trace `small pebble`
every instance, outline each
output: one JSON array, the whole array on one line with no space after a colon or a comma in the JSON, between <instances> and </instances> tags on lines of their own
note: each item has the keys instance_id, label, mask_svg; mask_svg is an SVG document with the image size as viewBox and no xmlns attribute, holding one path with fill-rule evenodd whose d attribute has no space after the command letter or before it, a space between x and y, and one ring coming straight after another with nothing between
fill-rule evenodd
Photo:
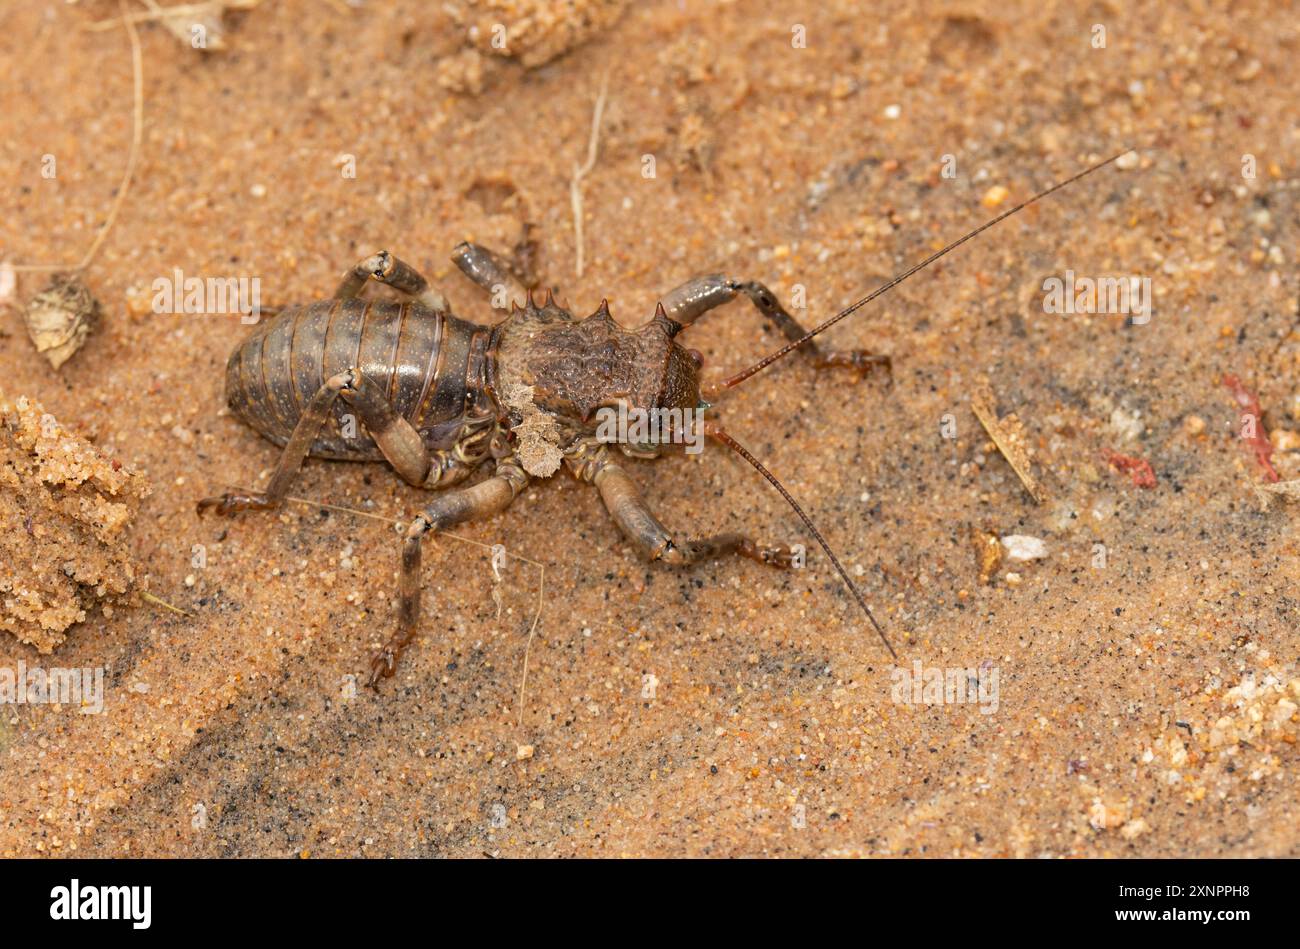
<instances>
[{"instance_id":1,"label":"small pebble","mask_svg":"<svg viewBox=\"0 0 1300 949\"><path fill-rule=\"evenodd\" d=\"M1000 539L1009 559L1023 561L1041 559L1047 556L1047 548L1045 543L1042 539L1027 535L1010 535Z\"/></svg>"},{"instance_id":2,"label":"small pebble","mask_svg":"<svg viewBox=\"0 0 1300 949\"><path fill-rule=\"evenodd\" d=\"M1122 407L1116 407L1110 415L1109 428L1130 442L1137 439L1145 432L1145 426L1141 419L1141 414L1136 411L1126 409Z\"/></svg>"},{"instance_id":3,"label":"small pebble","mask_svg":"<svg viewBox=\"0 0 1300 949\"><path fill-rule=\"evenodd\" d=\"M995 208L1004 202L1009 195L1009 191L1005 186L999 185L995 185L987 190L982 198L982 204L987 208Z\"/></svg>"},{"instance_id":4,"label":"small pebble","mask_svg":"<svg viewBox=\"0 0 1300 949\"><path fill-rule=\"evenodd\" d=\"M1133 840L1145 833L1150 829L1145 820L1138 818L1127 822L1120 828L1119 832L1122 837L1127 840Z\"/></svg>"}]
</instances>

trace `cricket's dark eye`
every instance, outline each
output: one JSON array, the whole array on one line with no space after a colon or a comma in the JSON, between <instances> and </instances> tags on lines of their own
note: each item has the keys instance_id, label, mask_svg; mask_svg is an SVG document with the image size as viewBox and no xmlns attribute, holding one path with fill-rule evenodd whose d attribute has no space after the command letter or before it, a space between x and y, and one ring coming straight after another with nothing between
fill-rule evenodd
<instances>
[{"instance_id":1,"label":"cricket's dark eye","mask_svg":"<svg viewBox=\"0 0 1300 949\"><path fill-rule=\"evenodd\" d=\"M695 349L690 349L686 351L688 357L694 364L697 369L701 368L703 366L704 360L702 353Z\"/></svg>"}]
</instances>

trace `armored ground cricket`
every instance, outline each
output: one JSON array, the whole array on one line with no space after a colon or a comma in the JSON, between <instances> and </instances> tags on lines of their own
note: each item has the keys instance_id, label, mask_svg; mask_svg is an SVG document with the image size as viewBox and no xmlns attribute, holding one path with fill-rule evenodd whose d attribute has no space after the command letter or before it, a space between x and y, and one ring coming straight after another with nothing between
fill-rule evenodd
<instances>
[{"instance_id":1,"label":"armored ground cricket","mask_svg":"<svg viewBox=\"0 0 1300 949\"><path fill-rule=\"evenodd\" d=\"M609 444L596 438L596 419L602 409L663 413L681 419L711 408L723 393L798 349L819 369L847 368L861 373L890 361L862 350L828 351L813 338L975 236L1044 197L1114 162L1127 150L1063 180L972 230L807 332L764 285L716 274L692 279L663 295L651 320L631 331L615 323L604 300L594 313L579 321L548 293L540 307L508 261L480 246L462 242L452 259L476 285L510 299L510 315L491 327L455 317L445 297L410 266L385 251L366 258L349 270L331 300L286 308L259 327L230 355L225 396L235 415L284 450L264 492L230 492L198 501L198 511L224 514L277 508L306 457L362 461L386 460L409 484L442 491L408 527L402 549L397 630L371 661L370 685L394 674L397 662L419 628L423 536L506 509L532 477L548 477L561 467L595 488L622 533L649 559L680 566L735 553L777 568L792 565L789 547L760 545L739 533L685 540L658 521ZM677 336L708 311L743 295L790 340L785 346L701 395L701 356L677 343ZM890 653L897 656L867 604L817 527L777 478L716 422L709 421L703 432L741 456L780 492L820 545ZM673 438L618 445L626 457L657 458ZM387 285L402 299L370 302L357 296L371 279ZM457 486L482 468L489 476L468 486ZM346 409L354 410L363 425L349 425Z\"/></svg>"}]
</instances>

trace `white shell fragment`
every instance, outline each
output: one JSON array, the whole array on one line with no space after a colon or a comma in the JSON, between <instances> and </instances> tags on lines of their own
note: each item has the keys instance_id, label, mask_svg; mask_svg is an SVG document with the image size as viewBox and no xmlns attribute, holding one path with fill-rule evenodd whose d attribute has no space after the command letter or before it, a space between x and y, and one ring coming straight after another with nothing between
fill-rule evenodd
<instances>
[{"instance_id":1,"label":"white shell fragment","mask_svg":"<svg viewBox=\"0 0 1300 949\"><path fill-rule=\"evenodd\" d=\"M1045 558L1047 554L1047 546L1042 539L1027 535L1010 535L1001 538L1001 542L1006 552L1007 557L1013 560L1026 561Z\"/></svg>"}]
</instances>

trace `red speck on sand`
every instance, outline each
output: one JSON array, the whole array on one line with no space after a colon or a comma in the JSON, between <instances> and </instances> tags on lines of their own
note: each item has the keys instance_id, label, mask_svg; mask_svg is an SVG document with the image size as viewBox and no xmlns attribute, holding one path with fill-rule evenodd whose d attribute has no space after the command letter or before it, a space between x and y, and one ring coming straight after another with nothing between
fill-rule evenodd
<instances>
[{"instance_id":1,"label":"red speck on sand","mask_svg":"<svg viewBox=\"0 0 1300 949\"><path fill-rule=\"evenodd\" d=\"M1108 463L1120 472L1128 473L1133 484L1140 488L1154 488L1157 483L1156 475L1150 463L1144 459L1121 454L1108 449L1103 454Z\"/></svg>"},{"instance_id":2,"label":"red speck on sand","mask_svg":"<svg viewBox=\"0 0 1300 949\"><path fill-rule=\"evenodd\" d=\"M1262 412L1258 397L1244 387L1239 378L1231 374L1224 374L1222 382L1232 393L1236 402L1243 411L1243 415L1253 416L1253 434L1249 437L1243 436L1243 440L1255 456L1257 461L1264 470L1266 481L1278 482L1280 477L1270 461L1273 448L1262 420Z\"/></svg>"}]
</instances>

